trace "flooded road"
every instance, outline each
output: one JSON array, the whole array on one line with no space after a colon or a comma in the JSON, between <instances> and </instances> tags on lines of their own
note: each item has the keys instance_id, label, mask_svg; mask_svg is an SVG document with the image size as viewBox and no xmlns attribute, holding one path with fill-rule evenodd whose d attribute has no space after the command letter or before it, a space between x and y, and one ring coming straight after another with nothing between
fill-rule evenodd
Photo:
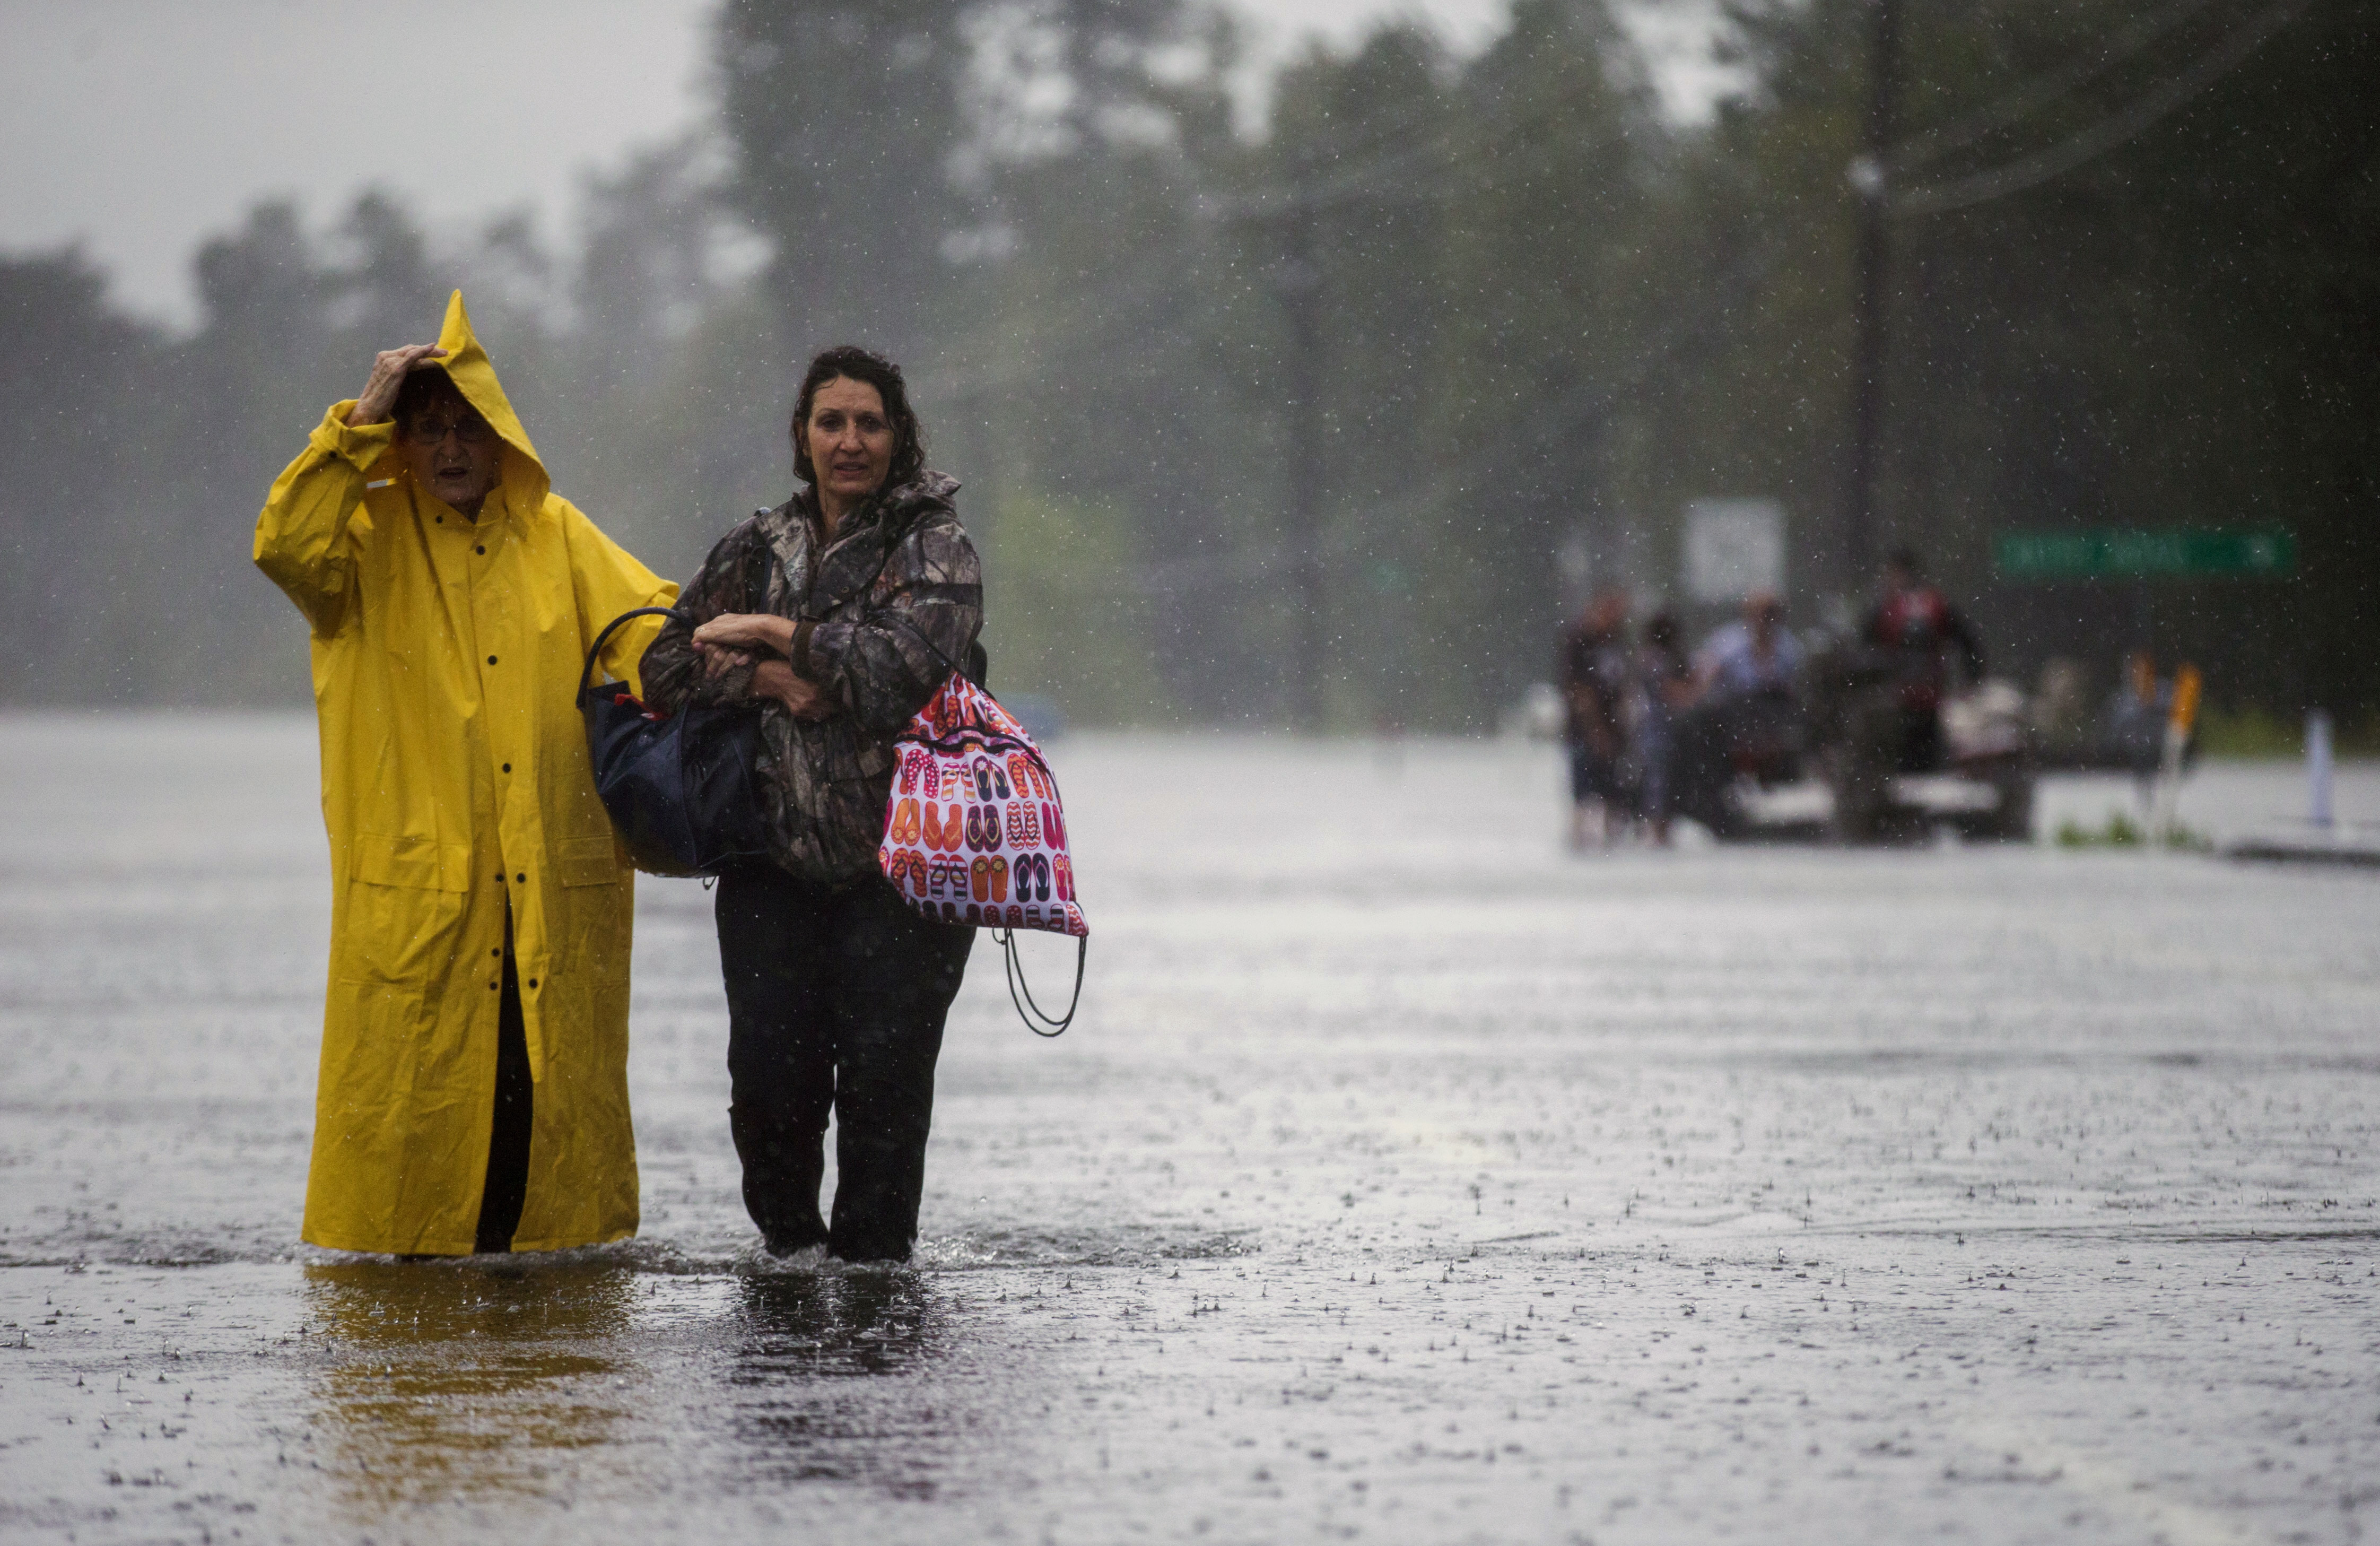
<instances>
[{"instance_id":1,"label":"flooded road","mask_svg":"<svg viewBox=\"0 0 2380 1546\"><path fill-rule=\"evenodd\" d=\"M797 1272L755 1254L725 1125L724 1014L705 894L692 883L641 882L631 1058L646 1222L638 1242L588 1252L408 1266L298 1247L328 908L310 720L295 717L2 718L12 821L0 844L0 1539L48 1541L872 1540L1550 1541L1806 1540L2360 1541L2380 1494L2380 876L2135 852L1987 849L1560 853L1553 753L1540 747L1078 737L1054 747L1096 939L1077 1029L1046 1044L1014 1023L992 952L979 951L946 1041L917 1270ZM2209 768L2184 798L2193 826L2236 832L2300 809L2290 770ZM2043 820L2099 820L2127 786L2077 779L2045 789ZM2341 814L2380 820L2380 773L2342 773ZM1034 940L1033 967L1060 987L1071 947Z\"/></svg>"}]
</instances>

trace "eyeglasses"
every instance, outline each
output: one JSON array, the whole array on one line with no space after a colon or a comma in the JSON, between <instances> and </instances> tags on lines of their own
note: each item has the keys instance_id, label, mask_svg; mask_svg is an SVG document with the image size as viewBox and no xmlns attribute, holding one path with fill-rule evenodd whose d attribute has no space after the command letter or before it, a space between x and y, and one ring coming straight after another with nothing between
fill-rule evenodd
<instances>
[{"instance_id":1,"label":"eyeglasses","mask_svg":"<svg viewBox=\"0 0 2380 1546\"><path fill-rule=\"evenodd\" d=\"M476 417L461 420L443 420L426 416L413 419L407 427L407 438L427 444L438 444L452 432L465 446L479 446L487 444L493 436L492 429L485 420Z\"/></svg>"}]
</instances>

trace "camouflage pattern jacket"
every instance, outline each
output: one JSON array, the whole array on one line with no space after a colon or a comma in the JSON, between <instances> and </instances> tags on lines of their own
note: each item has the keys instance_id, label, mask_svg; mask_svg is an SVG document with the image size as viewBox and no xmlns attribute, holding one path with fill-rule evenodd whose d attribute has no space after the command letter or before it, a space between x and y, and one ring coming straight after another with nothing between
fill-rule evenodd
<instances>
[{"instance_id":1,"label":"camouflage pattern jacket","mask_svg":"<svg viewBox=\"0 0 2380 1546\"><path fill-rule=\"evenodd\" d=\"M708 677L691 641L692 627L722 614L765 613L812 625L807 642L808 673L840 707L826 720L797 721L772 700L760 703L763 789L777 862L798 878L842 884L875 870L893 769L892 742L963 660L981 626L979 560L950 502L957 482L930 469L847 514L833 542L823 547L812 492L741 522L720 541L678 599L693 624L672 618L642 659L640 676L649 706L673 713L686 704L749 702L750 666Z\"/></svg>"}]
</instances>

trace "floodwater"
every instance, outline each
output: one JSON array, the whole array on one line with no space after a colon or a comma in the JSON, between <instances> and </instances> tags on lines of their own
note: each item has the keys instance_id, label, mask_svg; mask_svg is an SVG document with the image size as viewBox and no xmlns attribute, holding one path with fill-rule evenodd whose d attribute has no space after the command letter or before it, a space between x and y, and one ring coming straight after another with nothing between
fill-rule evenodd
<instances>
[{"instance_id":1,"label":"floodwater","mask_svg":"<svg viewBox=\"0 0 2380 1546\"><path fill-rule=\"evenodd\" d=\"M1053 1043L1015 1023L990 949L979 951L944 1053L919 1266L907 1272L785 1270L753 1252L724 1118L723 1015L704 893L691 882L641 883L632 1065L646 1219L636 1243L556 1256L406 1265L298 1247L328 902L310 721L289 717L0 718L10 818L0 843L0 1537L14 1541L2359 1541L2380 1496L2380 873L2238 865L2199 855L2022 848L1560 852L1553 753L1537 746L1076 737L1055 747L1095 934L1082 1019ZM2183 815L2219 834L2299 812L2293 770L2205 769ZM2130 801L2122 782L2071 779L2046 791L2044 825ZM2380 770L2341 775L2342 813L2380 819ZM1059 988L1071 947L1047 940L1032 963Z\"/></svg>"}]
</instances>

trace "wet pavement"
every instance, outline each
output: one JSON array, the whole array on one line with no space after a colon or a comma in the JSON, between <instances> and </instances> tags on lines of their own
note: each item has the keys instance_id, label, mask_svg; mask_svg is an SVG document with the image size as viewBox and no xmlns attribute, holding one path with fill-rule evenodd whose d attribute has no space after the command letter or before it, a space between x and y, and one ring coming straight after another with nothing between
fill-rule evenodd
<instances>
[{"instance_id":1,"label":"wet pavement","mask_svg":"<svg viewBox=\"0 0 2380 1546\"><path fill-rule=\"evenodd\" d=\"M1073 738L1055 747L1095 933L1083 1018L1053 1044L1015 1024L991 950L979 951L943 1059L919 1267L904 1272L793 1271L753 1253L724 1120L723 1016L704 894L691 883L642 883L631 1056L647 1223L632 1245L552 1256L407 1266L297 1247L320 1008L326 891L310 722L287 717L0 718L13 822L0 837L0 1539L50 1541L838 1540L2358 1541L2380 1497L2380 875L2056 847L1560 853L1551 752L1492 743L1318 747L1237 738ZM2184 797L2185 819L2220 836L2296 812L2290 769L2210 767ZM2121 781L2069 779L2044 791L2044 825L2129 801ZM2342 773L2341 814L2380 819L2380 770ZM1059 985L1070 948L1034 940L1033 966Z\"/></svg>"}]
</instances>

